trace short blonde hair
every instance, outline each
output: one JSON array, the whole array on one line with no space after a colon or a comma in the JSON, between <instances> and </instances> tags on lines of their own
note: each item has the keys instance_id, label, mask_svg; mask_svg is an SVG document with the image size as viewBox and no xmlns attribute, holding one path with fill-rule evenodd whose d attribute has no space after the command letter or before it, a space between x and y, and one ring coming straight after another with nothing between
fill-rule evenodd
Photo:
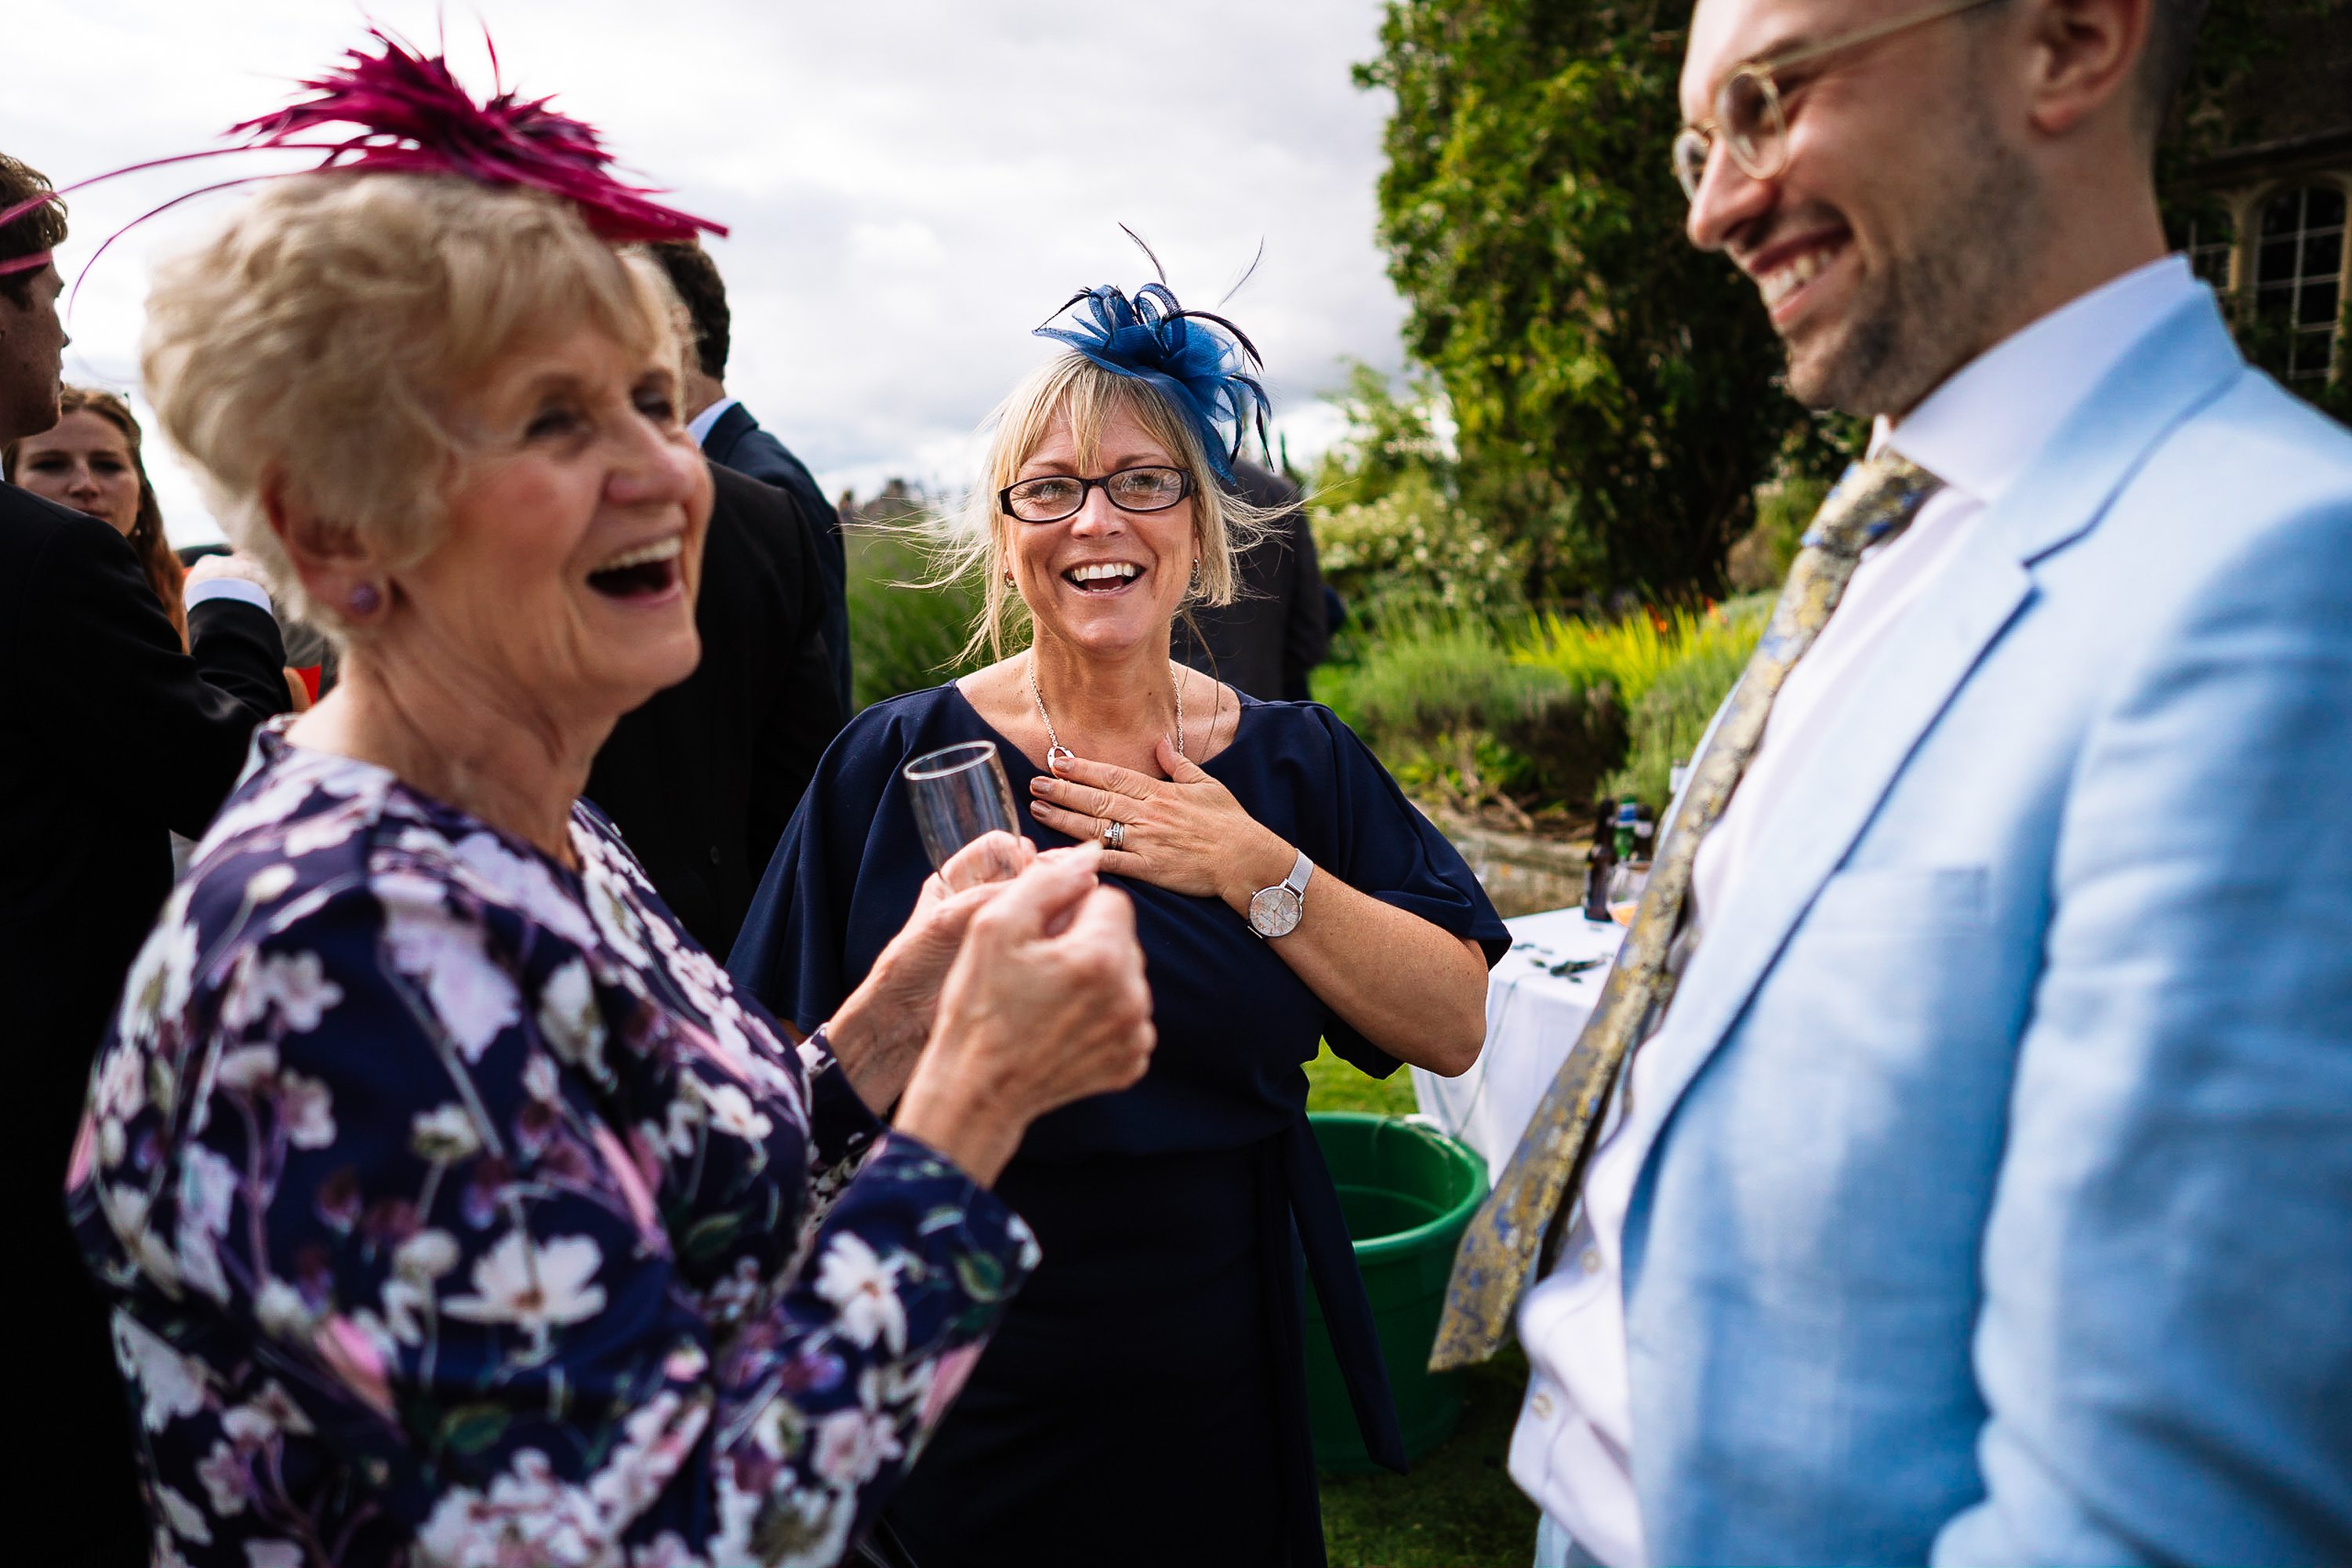
<instances>
[{"instance_id":1,"label":"short blonde hair","mask_svg":"<svg viewBox=\"0 0 2352 1568\"><path fill-rule=\"evenodd\" d=\"M947 578L975 571L981 575L981 604L961 658L967 661L985 648L992 658L1003 658L1008 640L1031 628L1025 605L1005 581L1012 520L1002 512L998 498L1066 414L1082 470L1096 468L1104 430L1120 414L1131 415L1192 479L1194 534L1200 563L1199 587L1186 604L1221 606L1233 603L1241 591L1236 558L1259 541L1278 513L1263 510L1236 495L1219 479L1192 422L1149 384L1108 370L1073 351L1055 356L1022 380L991 417L989 444L982 472L943 553Z\"/></svg>"},{"instance_id":2,"label":"short blonde hair","mask_svg":"<svg viewBox=\"0 0 2352 1568\"><path fill-rule=\"evenodd\" d=\"M275 181L209 243L163 268L150 296L142 368L163 430L199 468L215 515L235 547L258 562L280 604L296 617L342 637L341 607L311 600L266 519L261 495L273 481L318 515L367 540L400 566L430 554L446 520L444 498L467 453L455 426L464 397L520 345L589 326L631 350L678 363L669 291L657 268L596 238L572 206L542 194L445 175L323 173Z\"/></svg>"}]
</instances>

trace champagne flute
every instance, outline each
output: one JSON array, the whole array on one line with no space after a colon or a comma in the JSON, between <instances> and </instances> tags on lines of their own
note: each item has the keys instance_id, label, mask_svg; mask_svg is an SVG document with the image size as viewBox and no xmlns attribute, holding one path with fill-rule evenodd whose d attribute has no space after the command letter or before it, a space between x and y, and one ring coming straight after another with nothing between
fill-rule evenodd
<instances>
[{"instance_id":1,"label":"champagne flute","mask_svg":"<svg viewBox=\"0 0 2352 1568\"><path fill-rule=\"evenodd\" d=\"M1009 879L1018 874L1018 828L1011 789L994 742L978 741L940 749L915 758L902 768L921 840L933 868L945 873L950 859L965 847L993 833L1006 836L1003 841L965 859L949 881L950 893L987 881Z\"/></svg>"}]
</instances>

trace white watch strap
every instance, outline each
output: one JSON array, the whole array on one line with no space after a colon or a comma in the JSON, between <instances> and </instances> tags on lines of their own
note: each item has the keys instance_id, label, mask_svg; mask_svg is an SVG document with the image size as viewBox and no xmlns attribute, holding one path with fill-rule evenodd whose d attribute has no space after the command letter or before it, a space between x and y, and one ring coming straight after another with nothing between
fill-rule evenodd
<instances>
[{"instance_id":1,"label":"white watch strap","mask_svg":"<svg viewBox=\"0 0 2352 1568\"><path fill-rule=\"evenodd\" d=\"M1295 864L1283 884L1302 899L1314 868L1307 854L1302 850L1297 853Z\"/></svg>"}]
</instances>

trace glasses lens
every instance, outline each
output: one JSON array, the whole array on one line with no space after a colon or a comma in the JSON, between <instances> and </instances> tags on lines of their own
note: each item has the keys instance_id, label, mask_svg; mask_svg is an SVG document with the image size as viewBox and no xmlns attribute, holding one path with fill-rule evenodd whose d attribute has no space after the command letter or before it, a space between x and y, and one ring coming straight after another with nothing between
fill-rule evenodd
<instances>
[{"instance_id":1,"label":"glasses lens","mask_svg":"<svg viewBox=\"0 0 2352 1568\"><path fill-rule=\"evenodd\" d=\"M1727 148L1743 171L1752 178L1767 179L1779 172L1783 139L1783 126L1778 96L1769 78L1759 70L1744 69L1735 73L1725 84L1717 102L1719 122Z\"/></svg>"},{"instance_id":2,"label":"glasses lens","mask_svg":"<svg viewBox=\"0 0 2352 1568\"><path fill-rule=\"evenodd\" d=\"M1183 498L1186 489L1182 471L1171 468L1146 467L1123 470L1111 476L1106 483L1112 499L1123 510L1150 511L1169 508Z\"/></svg>"},{"instance_id":3,"label":"glasses lens","mask_svg":"<svg viewBox=\"0 0 2352 1568\"><path fill-rule=\"evenodd\" d=\"M1017 484L1010 489L1011 510L1015 517L1027 521L1053 521L1071 514L1081 505L1085 488L1078 479L1061 477L1046 477Z\"/></svg>"},{"instance_id":4,"label":"glasses lens","mask_svg":"<svg viewBox=\"0 0 2352 1568\"><path fill-rule=\"evenodd\" d=\"M1689 199L1695 201L1704 176L1712 143L1705 133L1694 128L1685 128L1675 139L1672 153L1675 174Z\"/></svg>"}]
</instances>

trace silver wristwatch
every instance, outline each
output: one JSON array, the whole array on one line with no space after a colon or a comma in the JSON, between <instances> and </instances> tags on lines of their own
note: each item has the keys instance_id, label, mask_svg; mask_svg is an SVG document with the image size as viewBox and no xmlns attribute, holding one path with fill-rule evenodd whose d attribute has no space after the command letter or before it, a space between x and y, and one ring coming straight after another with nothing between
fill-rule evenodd
<instances>
[{"instance_id":1,"label":"silver wristwatch","mask_svg":"<svg viewBox=\"0 0 2352 1568\"><path fill-rule=\"evenodd\" d=\"M1251 900L1248 920L1251 930L1263 939L1270 940L1286 936L1297 928L1303 914L1303 897L1314 867L1306 854L1300 850L1289 876L1282 882L1257 891Z\"/></svg>"}]
</instances>

